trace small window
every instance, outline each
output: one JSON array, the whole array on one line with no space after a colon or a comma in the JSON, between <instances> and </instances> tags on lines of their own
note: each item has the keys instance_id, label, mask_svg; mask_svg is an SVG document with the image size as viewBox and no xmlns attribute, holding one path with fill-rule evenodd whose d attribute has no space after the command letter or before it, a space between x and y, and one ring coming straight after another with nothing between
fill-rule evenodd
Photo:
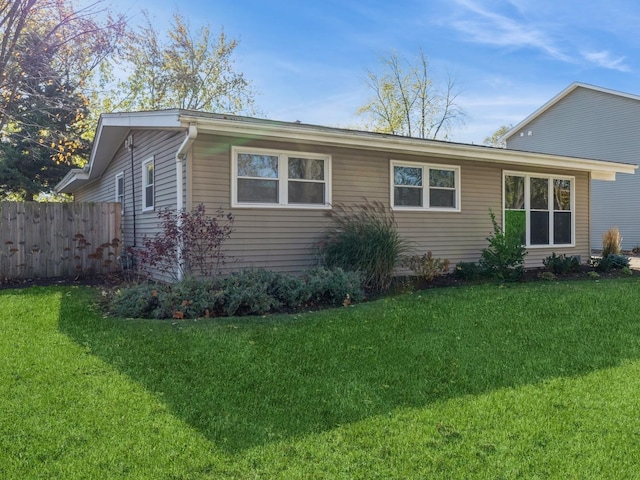
<instances>
[{"instance_id":1,"label":"small window","mask_svg":"<svg viewBox=\"0 0 640 480\"><path fill-rule=\"evenodd\" d=\"M153 210L154 206L154 159L151 158L142 163L142 192L143 200L142 198L143 211Z\"/></svg>"},{"instance_id":2,"label":"small window","mask_svg":"<svg viewBox=\"0 0 640 480\"><path fill-rule=\"evenodd\" d=\"M115 175L115 201L121 205L121 212L124 213L124 171Z\"/></svg>"},{"instance_id":3,"label":"small window","mask_svg":"<svg viewBox=\"0 0 640 480\"><path fill-rule=\"evenodd\" d=\"M522 244L531 247L555 246L560 245L570 246L574 244L574 204L573 177L558 177L535 174L505 172L504 177L504 226L505 232L517 232L522 237Z\"/></svg>"},{"instance_id":4,"label":"small window","mask_svg":"<svg viewBox=\"0 0 640 480\"><path fill-rule=\"evenodd\" d=\"M460 211L460 191L459 187L460 177L460 167L454 167L413 163L396 162L392 160L391 164L392 174L392 193L391 203L394 209L414 209L452 211Z\"/></svg>"},{"instance_id":5,"label":"small window","mask_svg":"<svg viewBox=\"0 0 640 480\"><path fill-rule=\"evenodd\" d=\"M316 208L328 208L330 201L330 156L296 152L288 152L260 149L246 150L234 147L232 151L232 202L234 206Z\"/></svg>"}]
</instances>

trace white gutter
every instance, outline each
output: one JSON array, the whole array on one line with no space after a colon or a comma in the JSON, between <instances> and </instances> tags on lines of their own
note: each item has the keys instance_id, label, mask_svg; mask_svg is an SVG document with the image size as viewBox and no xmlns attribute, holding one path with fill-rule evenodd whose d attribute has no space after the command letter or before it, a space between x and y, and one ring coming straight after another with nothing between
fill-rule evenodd
<instances>
[{"instance_id":1,"label":"white gutter","mask_svg":"<svg viewBox=\"0 0 640 480\"><path fill-rule=\"evenodd\" d=\"M482 161L494 163L507 163L528 166L588 171L597 179L615 181L616 173L635 174L637 165L566 156L454 143L378 134L374 136L369 132L330 129L316 126L304 126L275 123L262 123L213 118L197 118L201 131L212 131L219 134L226 133L236 135L269 138L347 147L389 152L393 151L435 156L448 159ZM184 115L182 119L197 120L192 116Z\"/></svg>"},{"instance_id":2,"label":"white gutter","mask_svg":"<svg viewBox=\"0 0 640 480\"><path fill-rule=\"evenodd\" d=\"M198 132L196 124L193 123L188 126L188 131L182 143L179 147L176 153L176 189L177 193L176 204L176 214L181 214L184 208L183 195L183 164L187 154L197 136ZM183 280L184 268L182 258L182 250L181 246L178 250L178 280ZM180 231L181 227L180 216L178 216L178 228Z\"/></svg>"}]
</instances>

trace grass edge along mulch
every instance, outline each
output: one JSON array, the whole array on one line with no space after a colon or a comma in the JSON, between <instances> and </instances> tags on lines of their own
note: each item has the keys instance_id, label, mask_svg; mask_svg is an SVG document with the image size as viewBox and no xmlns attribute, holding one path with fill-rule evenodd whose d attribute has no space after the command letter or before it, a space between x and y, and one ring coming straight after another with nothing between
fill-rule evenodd
<instances>
[{"instance_id":1,"label":"grass edge along mulch","mask_svg":"<svg viewBox=\"0 0 640 480\"><path fill-rule=\"evenodd\" d=\"M490 285L414 293L347 308L294 316L188 322L163 322L107 319L90 307L95 291L82 288L38 288L0 293L3 365L0 369L0 477L49 478L125 477L136 478L450 478L634 478L640 447L637 415L640 342L635 295L639 281L629 280L500 286Z\"/></svg>"}]
</instances>

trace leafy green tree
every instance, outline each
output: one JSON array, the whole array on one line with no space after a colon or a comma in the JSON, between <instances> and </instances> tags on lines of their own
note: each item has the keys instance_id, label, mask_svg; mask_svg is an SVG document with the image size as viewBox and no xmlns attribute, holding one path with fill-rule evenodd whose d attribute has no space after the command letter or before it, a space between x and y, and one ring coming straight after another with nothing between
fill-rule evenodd
<instances>
[{"instance_id":1,"label":"leafy green tree","mask_svg":"<svg viewBox=\"0 0 640 480\"><path fill-rule=\"evenodd\" d=\"M168 108L178 108L226 113L254 113L254 94L243 74L234 70L233 53L238 44L237 40L228 40L223 30L217 37L212 35L209 24L194 32L183 16L176 12L170 30L162 37L147 14L146 23L139 33L128 37L124 57L118 67L128 72L128 77L120 82L105 105L105 109L111 111L134 110L152 110Z\"/></svg>"},{"instance_id":2,"label":"leafy green tree","mask_svg":"<svg viewBox=\"0 0 640 480\"><path fill-rule=\"evenodd\" d=\"M463 122L464 112L457 103L458 92L454 82L450 77L444 88L440 88L433 79L430 71L427 57L421 50L414 63L399 57L396 51L381 58L381 72L367 71L367 85L371 93L368 102L358 110L358 114L366 118L366 128L377 132L431 139L448 138L454 126Z\"/></svg>"}]
</instances>

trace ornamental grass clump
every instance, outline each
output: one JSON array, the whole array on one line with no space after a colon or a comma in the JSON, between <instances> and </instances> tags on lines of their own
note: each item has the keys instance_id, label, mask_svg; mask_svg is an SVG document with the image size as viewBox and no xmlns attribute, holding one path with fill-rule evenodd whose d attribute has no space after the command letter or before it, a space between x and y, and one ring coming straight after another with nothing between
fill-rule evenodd
<instances>
[{"instance_id":1,"label":"ornamental grass clump","mask_svg":"<svg viewBox=\"0 0 640 480\"><path fill-rule=\"evenodd\" d=\"M602 257L605 258L611 254L619 255L621 252L622 237L619 231L618 227L614 227L607 230L603 235L603 244Z\"/></svg>"},{"instance_id":2,"label":"ornamental grass clump","mask_svg":"<svg viewBox=\"0 0 640 480\"><path fill-rule=\"evenodd\" d=\"M353 206L335 205L326 214L330 223L318 244L322 261L329 268L340 268L361 273L363 284L369 290L380 293L388 289L392 279L393 272L402 254L406 249L406 245L399 233L393 214L381 202L370 202Z\"/></svg>"}]
</instances>

